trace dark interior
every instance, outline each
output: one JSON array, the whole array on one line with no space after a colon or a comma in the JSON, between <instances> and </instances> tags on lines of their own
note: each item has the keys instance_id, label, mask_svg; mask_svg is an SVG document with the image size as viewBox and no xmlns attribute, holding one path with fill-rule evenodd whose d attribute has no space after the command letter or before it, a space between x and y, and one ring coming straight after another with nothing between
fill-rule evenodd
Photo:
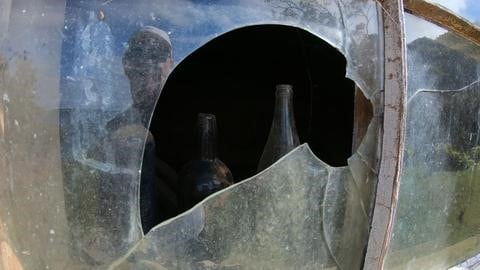
<instances>
[{"instance_id":1,"label":"dark interior","mask_svg":"<svg viewBox=\"0 0 480 270\"><path fill-rule=\"evenodd\" d=\"M211 41L190 55L176 67L170 76L158 101L150 128L156 140L159 157L176 171L180 170L184 164L195 157L196 143L195 135L196 121L199 112L216 114L219 135L218 140L219 157L230 169L236 182L254 175L268 135L273 113L275 84L293 84L294 94L294 110L297 129L301 143L308 143L315 154L326 163L333 166L342 166L347 164L347 159L352 153L352 143L355 84L345 77L346 67L346 59L340 52L323 40L303 30L293 27L273 25L263 25L242 28L227 33Z\"/></svg>"}]
</instances>

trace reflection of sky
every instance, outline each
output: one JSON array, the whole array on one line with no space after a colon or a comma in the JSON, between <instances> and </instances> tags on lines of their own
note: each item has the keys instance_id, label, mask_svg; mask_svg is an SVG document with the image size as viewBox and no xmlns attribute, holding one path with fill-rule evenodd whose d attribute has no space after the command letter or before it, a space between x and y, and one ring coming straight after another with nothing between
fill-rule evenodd
<instances>
[{"instance_id":1,"label":"reflection of sky","mask_svg":"<svg viewBox=\"0 0 480 270\"><path fill-rule=\"evenodd\" d=\"M480 1L476 0L468 0L467 3L468 1L467 7L460 13L468 19L474 22L478 25L480 25Z\"/></svg>"},{"instance_id":2,"label":"reflection of sky","mask_svg":"<svg viewBox=\"0 0 480 270\"><path fill-rule=\"evenodd\" d=\"M447 31L436 25L418 17L406 13L405 16L406 32L406 36L407 44L419 38L426 37L433 39L437 38L440 35Z\"/></svg>"},{"instance_id":3,"label":"reflection of sky","mask_svg":"<svg viewBox=\"0 0 480 270\"><path fill-rule=\"evenodd\" d=\"M477 25L480 25L480 0L430 0L430 1L441 5L473 22L477 23ZM429 23L422 23L421 20L413 16L407 15L406 21L407 41L408 43L418 38L425 37L431 38L433 39L446 32L446 31L441 28Z\"/></svg>"},{"instance_id":4,"label":"reflection of sky","mask_svg":"<svg viewBox=\"0 0 480 270\"><path fill-rule=\"evenodd\" d=\"M83 1L73 0L66 0L65 24L61 32L64 36L62 50L62 108L91 106L96 108L101 105L110 108L119 108L118 103L128 104L129 86L123 73L122 58L130 37L143 26L154 26L168 33L172 44L174 62L177 64L194 50L218 35L240 27L262 24L283 24L300 27L319 35L328 42L340 48L346 43L342 35L343 27L347 27L357 43L367 34L377 33L376 10L373 0L365 3L352 1L352 5L344 10L348 17L344 22L340 22L339 8L334 1L318 1L318 6L304 6L295 1L287 2L280 0L227 0L223 1L203 0L164 0L160 1L144 0L136 0L134 4L129 0L110 0L106 1L90 0ZM101 10L105 19L101 22L97 17ZM291 8L292 3L298 7Z\"/></svg>"},{"instance_id":5,"label":"reflection of sky","mask_svg":"<svg viewBox=\"0 0 480 270\"><path fill-rule=\"evenodd\" d=\"M431 0L431 1L439 4L464 17L470 20L470 21L480 23L480 1L476 0Z\"/></svg>"},{"instance_id":6,"label":"reflection of sky","mask_svg":"<svg viewBox=\"0 0 480 270\"><path fill-rule=\"evenodd\" d=\"M134 4L129 0L119 0L101 1L91 0L87 1L67 0L66 7L65 25L63 31L64 37L62 52L62 89L69 90L68 94L63 90L62 103L64 107L76 107L89 102L82 100L89 99L85 93L102 89L103 93L99 94L104 96L107 91L103 85L97 86L86 85L88 81L99 82L119 82L124 76L120 62L130 37L143 26L153 26L163 30L169 34L172 43L174 62L178 63L195 49L221 33L240 27L253 24L272 23L299 24L310 27L315 24L290 18L275 16L285 10L273 8L271 2L264 0L229 0L223 1L201 0L165 0L161 1L137 0ZM101 59L101 63L112 61L115 67L107 70L102 63L83 68L90 62L99 62L95 55L103 55L95 51L104 51L112 52L113 59ZM108 25L109 30L95 37L85 38L85 29L98 28L99 24ZM111 45L95 50L93 45L83 46L86 40L92 40L99 44L111 44L105 39L112 40ZM100 23L96 16L101 9L105 16L104 22ZM114 74L109 78L96 78L94 74ZM116 90L110 90L119 94L118 89L130 88L117 83ZM337 32L325 35L327 40L337 36ZM120 94L113 98L119 100L121 96L128 96L128 92ZM96 93L89 93L90 98ZM79 59L84 59L82 63Z\"/></svg>"},{"instance_id":7,"label":"reflection of sky","mask_svg":"<svg viewBox=\"0 0 480 270\"><path fill-rule=\"evenodd\" d=\"M462 11L460 10L464 10L467 5L467 1L469 0L430 0L430 1L441 5L451 10L452 11L459 13Z\"/></svg>"},{"instance_id":8,"label":"reflection of sky","mask_svg":"<svg viewBox=\"0 0 480 270\"><path fill-rule=\"evenodd\" d=\"M63 89L70 89L80 86L80 89L75 91L70 90L68 95L64 93L62 103L64 107L83 106L85 98L81 96L85 87L81 85L84 77L96 81L119 81L113 77L109 79L88 77L88 74L113 74L124 78L121 62L129 38L143 26L151 25L163 30L169 34L173 47L174 60L176 64L198 46L220 33L252 21L268 20L272 15L263 1L244 1L240 2L235 0L223 1L220 5L213 1L167 0L159 2L153 2L149 0L138 0L134 4L126 0L104 1L83 1L67 0L66 18L63 32L65 36L63 47L62 59ZM83 63L89 62L88 58L93 58L96 46L84 47L78 44L84 44L85 37L80 38L87 27L98 27L99 23L96 15L100 9L105 15L105 22L108 26L113 43L109 49L114 55L115 68L111 70L106 70L101 66L90 67L87 75L80 74L75 70L84 69L84 65L79 63L78 59L86 59ZM104 39L106 35L99 35L91 38L98 41ZM118 85L116 92L120 88L128 88L128 84ZM103 96L107 90L102 85ZM122 96L129 94L122 92ZM117 97L115 102L120 102ZM96 14L93 18L90 14Z\"/></svg>"},{"instance_id":9,"label":"reflection of sky","mask_svg":"<svg viewBox=\"0 0 480 270\"><path fill-rule=\"evenodd\" d=\"M159 2L155 2L148 0L139 0L134 3L125 0L107 1L103 4L96 1L77 1L71 0L67 5L71 11L70 22L74 28L84 27L84 18L88 18L88 11L104 10L106 21L109 25L116 40L116 53L122 53L129 38L134 32L143 26L150 25L157 27L169 33L174 49L174 57L177 62L184 57L194 43L197 46L224 29L255 19L262 18L267 19L272 15L264 8L265 2L256 0L247 0L241 1L235 0L221 1L221 5L214 1L167 0Z\"/></svg>"}]
</instances>

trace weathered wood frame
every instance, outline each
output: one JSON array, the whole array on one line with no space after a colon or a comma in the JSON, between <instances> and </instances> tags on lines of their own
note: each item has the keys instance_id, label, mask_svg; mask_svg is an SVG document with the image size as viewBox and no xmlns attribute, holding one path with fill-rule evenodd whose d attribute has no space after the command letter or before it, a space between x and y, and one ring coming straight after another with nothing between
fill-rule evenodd
<instances>
[{"instance_id":1,"label":"weathered wood frame","mask_svg":"<svg viewBox=\"0 0 480 270\"><path fill-rule=\"evenodd\" d=\"M377 0L380 4L384 30L384 74L383 109L383 127L380 168L372 222L372 226L364 265L364 269L383 269L384 260L387 253L392 231L398 194L400 175L403 157L404 139L404 132L406 120L405 110L406 106L406 54L403 12L403 2L399 0Z\"/></svg>"}]
</instances>

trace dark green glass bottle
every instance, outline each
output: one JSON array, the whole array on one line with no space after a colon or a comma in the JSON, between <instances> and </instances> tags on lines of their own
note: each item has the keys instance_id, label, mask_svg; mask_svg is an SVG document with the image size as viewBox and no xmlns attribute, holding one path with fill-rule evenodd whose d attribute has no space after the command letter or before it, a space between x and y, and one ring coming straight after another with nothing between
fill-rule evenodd
<instances>
[{"instance_id":1,"label":"dark green glass bottle","mask_svg":"<svg viewBox=\"0 0 480 270\"><path fill-rule=\"evenodd\" d=\"M212 114L200 113L198 116L198 155L196 159L189 162L183 167L179 175L181 188L181 193L182 207L185 211L211 194L233 184L233 177L229 169L217 156L217 130L216 117Z\"/></svg>"}]
</instances>

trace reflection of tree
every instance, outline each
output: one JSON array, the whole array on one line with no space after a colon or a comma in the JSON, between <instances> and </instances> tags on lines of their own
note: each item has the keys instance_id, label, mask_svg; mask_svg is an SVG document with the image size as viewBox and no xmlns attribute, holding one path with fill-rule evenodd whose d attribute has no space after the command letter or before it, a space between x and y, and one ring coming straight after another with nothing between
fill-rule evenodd
<instances>
[{"instance_id":1,"label":"reflection of tree","mask_svg":"<svg viewBox=\"0 0 480 270\"><path fill-rule=\"evenodd\" d=\"M405 157L405 167L424 167L426 172L447 171L458 171L470 168L475 164L480 140L480 122L479 115L480 111L478 93L479 85L478 83L460 91L449 91L445 92L435 91L421 92L410 100L408 107L409 120L407 126L407 144L408 150ZM448 76L456 77L450 73Z\"/></svg>"},{"instance_id":2,"label":"reflection of tree","mask_svg":"<svg viewBox=\"0 0 480 270\"><path fill-rule=\"evenodd\" d=\"M436 41L452 49L460 52L476 60L476 61L480 61L480 47L474 43L467 40L451 32L448 32L444 34L439 36Z\"/></svg>"},{"instance_id":3,"label":"reflection of tree","mask_svg":"<svg viewBox=\"0 0 480 270\"><path fill-rule=\"evenodd\" d=\"M471 83L478 80L477 67L480 54L476 46L451 33L446 33L434 40L427 38L419 38L408 44L407 51L409 101L408 106L406 133L406 149L402 179L402 186L399 201L412 203L400 203L397 212L397 219L392 245L394 250L402 249L407 250L422 244L421 252L425 250L438 250L457 243L479 233L480 213L478 209L480 189L478 182L480 159L480 116L479 97L480 83ZM419 89L435 89L430 91L419 92L413 96Z\"/></svg>"},{"instance_id":4,"label":"reflection of tree","mask_svg":"<svg viewBox=\"0 0 480 270\"><path fill-rule=\"evenodd\" d=\"M280 15L287 17L295 18L303 22L322 22L323 25L334 26L336 21L336 20L332 13L327 4L330 1L307 0L293 1L295 0L265 0L265 2L271 4L273 8L280 10Z\"/></svg>"},{"instance_id":5,"label":"reflection of tree","mask_svg":"<svg viewBox=\"0 0 480 270\"><path fill-rule=\"evenodd\" d=\"M416 89L440 89L444 90L449 89L459 89L477 80L476 68L477 62L467 55L442 44L449 41L449 37L443 37L441 42L427 38L420 38L408 44L407 56L410 60L408 63L409 84L408 85L409 94L413 94Z\"/></svg>"},{"instance_id":6,"label":"reflection of tree","mask_svg":"<svg viewBox=\"0 0 480 270\"><path fill-rule=\"evenodd\" d=\"M411 141L412 149L425 149L420 153L407 155L407 164L428 164L429 170L463 170L470 166L466 155L473 147L477 146L480 136L478 129L479 121L477 113L478 108L472 103L475 96L464 91L457 94L453 92L443 94L437 93L424 93L422 98L423 102L428 102L435 105L436 113L424 114L420 113L410 120L412 127L424 125L420 122L430 123L434 119L439 122L431 130L426 138L423 134L414 135L416 128L407 129L408 136L416 139ZM408 93L410 97L420 89L456 90L465 87L478 79L477 70L477 61L471 57L471 53L475 53L474 48L470 47L464 40L447 33L434 40L427 38L420 38L408 44L407 54L408 58ZM423 148L425 144L433 145L429 150ZM439 157L445 157L446 161L438 163ZM464 48L461 50L448 47L444 44L457 48ZM469 91L474 91L476 86L471 86Z\"/></svg>"},{"instance_id":7,"label":"reflection of tree","mask_svg":"<svg viewBox=\"0 0 480 270\"><path fill-rule=\"evenodd\" d=\"M344 17L348 18L349 21L354 22L355 27L353 29L356 34L362 34L368 36L370 33L369 28L372 21L376 19L376 13L375 9L376 5L375 5L369 0L338 0L339 4L340 2L343 7L344 11Z\"/></svg>"},{"instance_id":8,"label":"reflection of tree","mask_svg":"<svg viewBox=\"0 0 480 270\"><path fill-rule=\"evenodd\" d=\"M362 81L356 83L362 83L365 85L359 85L363 90L369 93L379 90L379 83L381 74L379 71L379 67L381 64L378 57L380 51L379 44L379 36L376 34L365 35L364 37L357 42L353 41L349 47L351 65L354 69Z\"/></svg>"},{"instance_id":9,"label":"reflection of tree","mask_svg":"<svg viewBox=\"0 0 480 270\"><path fill-rule=\"evenodd\" d=\"M469 149L465 150L458 149L455 145L441 143L435 146L435 151L437 155L446 156L448 163L448 165L455 169L460 170L464 170L476 168L480 165L480 146L475 146ZM445 167L441 168L436 169L445 169ZM445 166L444 164L441 165Z\"/></svg>"},{"instance_id":10,"label":"reflection of tree","mask_svg":"<svg viewBox=\"0 0 480 270\"><path fill-rule=\"evenodd\" d=\"M347 49L351 59L350 65L354 70L358 77L357 82L364 91L371 92L379 90L379 79L380 75L378 69L380 64L378 55L380 51L379 44L379 37L376 31L372 31L372 24L377 24L377 18L376 5L373 1L367 0L338 0L343 8L344 12L344 17L348 28L346 30L349 35L348 43L349 45Z\"/></svg>"},{"instance_id":11,"label":"reflection of tree","mask_svg":"<svg viewBox=\"0 0 480 270\"><path fill-rule=\"evenodd\" d=\"M358 33L360 32L365 35L369 35L369 28L376 15L375 9L376 5L370 0L302 0L298 1L290 0L265 0L265 2L270 4L274 9L279 10L279 14L286 17L295 18L303 22L313 22L332 27L343 17L353 24L352 32ZM339 12L343 12L343 14L338 14Z\"/></svg>"},{"instance_id":12,"label":"reflection of tree","mask_svg":"<svg viewBox=\"0 0 480 270\"><path fill-rule=\"evenodd\" d=\"M289 0L265 0L265 2L270 4L282 16L298 19L302 23L313 23L324 26L333 27L345 32L346 36L347 52L349 64L354 69L356 78L355 79L365 91L374 91L378 90L379 86L377 82L379 75L377 68L378 66L379 38L377 33L371 33L373 28L377 22L376 2L369 0L303 0L299 1Z\"/></svg>"}]
</instances>

